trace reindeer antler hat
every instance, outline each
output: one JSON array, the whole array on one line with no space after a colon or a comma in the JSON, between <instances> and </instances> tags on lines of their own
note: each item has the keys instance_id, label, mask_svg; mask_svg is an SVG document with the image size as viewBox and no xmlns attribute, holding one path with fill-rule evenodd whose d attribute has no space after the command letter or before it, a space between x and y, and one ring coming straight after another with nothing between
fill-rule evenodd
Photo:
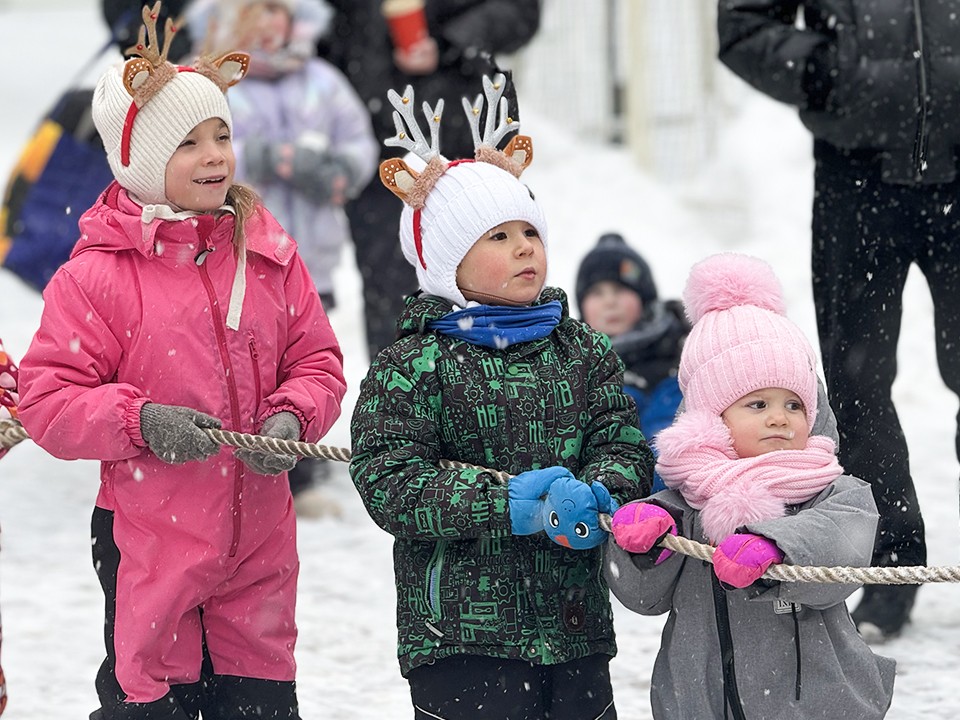
<instances>
[{"instance_id":1,"label":"reindeer antler hat","mask_svg":"<svg viewBox=\"0 0 960 720\"><path fill-rule=\"evenodd\" d=\"M232 129L232 119L225 96L226 90L245 76L249 63L249 55L237 52L228 53L214 60L202 58L193 66L175 66L166 59L176 27L172 20L167 19L163 46L159 46L156 24L161 4L158 0L152 7L143 6L143 22L138 43L125 52L133 57L121 65L108 68L98 82L93 99L93 119L104 144L110 166L118 182L144 204L165 204L165 172L168 161L184 138L196 125L210 118L220 118Z\"/></svg>"},{"instance_id":2,"label":"reindeer antler hat","mask_svg":"<svg viewBox=\"0 0 960 720\"><path fill-rule=\"evenodd\" d=\"M516 135L502 152L496 147L506 134L519 128L519 123L508 117L507 100L503 96L506 79L502 73L493 78L483 77L484 95L478 95L472 104L464 97L463 106L471 126L475 149L475 159L447 161L439 152L439 131L443 108L442 98L433 109L424 101L423 112L430 130L429 141L420 128L415 117L413 88L408 86L402 96L391 90L387 95L393 107L397 135L385 141L385 145L403 147L427 163L419 174L401 159L384 160L379 167L382 183L405 202L400 222L400 239L405 258L415 267L421 289L426 293L443 297L462 307L468 304L456 283L457 267L470 249L485 232L505 222L519 220L528 221L539 233L545 245L547 240L547 226L541 209L519 177L532 160L532 140L526 136ZM480 117L485 96L488 107L485 126L481 135Z\"/></svg>"}]
</instances>

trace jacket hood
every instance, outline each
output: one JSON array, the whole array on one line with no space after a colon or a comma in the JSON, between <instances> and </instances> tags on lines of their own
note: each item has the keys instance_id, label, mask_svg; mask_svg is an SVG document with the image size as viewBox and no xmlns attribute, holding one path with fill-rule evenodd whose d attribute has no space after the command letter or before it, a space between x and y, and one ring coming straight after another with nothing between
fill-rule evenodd
<instances>
[{"instance_id":1,"label":"jacket hood","mask_svg":"<svg viewBox=\"0 0 960 720\"><path fill-rule=\"evenodd\" d=\"M134 250L148 258L169 253L167 247L180 247L191 253L190 260L202 251L201 243L208 249L227 243L232 244L235 216L227 210L219 214L178 214L173 217L164 217L162 212L170 210L165 206L150 205L144 206L134 201L115 180L105 190L97 201L79 220L80 237L71 254L71 259L89 250L116 252ZM246 252L254 252L285 267L296 252L296 243L270 214L259 207L247 221L247 228L245 234Z\"/></svg>"},{"instance_id":2,"label":"jacket hood","mask_svg":"<svg viewBox=\"0 0 960 720\"><path fill-rule=\"evenodd\" d=\"M433 295L416 294L406 297L406 304L397 321L397 337L401 338L410 335L427 333L427 323L443 317L453 310L452 301ZM542 290L540 297L532 305L537 306L553 301L559 301L562 307L561 314L561 322L569 318L569 311L568 300L565 292L559 288L547 286Z\"/></svg>"}]
</instances>

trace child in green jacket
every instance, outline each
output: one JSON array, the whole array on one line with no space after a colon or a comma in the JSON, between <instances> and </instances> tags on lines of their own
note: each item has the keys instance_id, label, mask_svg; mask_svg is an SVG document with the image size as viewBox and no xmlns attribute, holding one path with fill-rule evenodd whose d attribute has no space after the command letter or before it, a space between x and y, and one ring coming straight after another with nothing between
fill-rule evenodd
<instances>
[{"instance_id":1,"label":"child in green jacket","mask_svg":"<svg viewBox=\"0 0 960 720\"><path fill-rule=\"evenodd\" d=\"M419 174L399 159L381 164L381 179L405 202L399 234L405 256L416 268L421 291L410 298L398 323L398 339L376 358L362 384L352 423L352 478L373 520L394 537L400 671L409 681L416 718L475 718L480 706L484 717L616 718L607 663L616 652L608 590L601 575L601 545L606 533L598 527L599 514L649 492L653 457L639 430L635 405L623 392L623 367L606 337L569 316L565 293L545 286L547 227L539 206L518 177L533 157L530 138L515 136L503 152L496 143L517 126L500 107L498 128L493 121L504 77L484 81L490 112L482 138L478 118L483 107L464 104L474 126L477 159L449 162L439 155L436 131L443 106L424 110L431 128L430 142L416 126L412 88L401 97L391 92L399 135L391 141L418 154L428 163ZM468 463L470 467L449 468L442 460ZM490 469L516 476L506 482Z\"/></svg>"}]
</instances>

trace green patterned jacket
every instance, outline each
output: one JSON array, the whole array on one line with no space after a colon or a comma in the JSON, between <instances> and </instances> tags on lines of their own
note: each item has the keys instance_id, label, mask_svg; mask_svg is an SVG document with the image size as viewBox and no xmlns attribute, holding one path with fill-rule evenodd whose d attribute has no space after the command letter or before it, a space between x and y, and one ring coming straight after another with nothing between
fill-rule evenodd
<instances>
[{"instance_id":1,"label":"green patterned jacket","mask_svg":"<svg viewBox=\"0 0 960 720\"><path fill-rule=\"evenodd\" d=\"M566 295L557 288L545 288L540 301L560 300L564 310L559 326L545 338L494 350L428 331L425 323L451 311L449 302L430 296L410 298L399 322L400 339L379 354L362 383L351 426L353 457L349 471L373 521L393 536L397 594L398 650L402 675L420 665L455 654L473 654L555 664L598 653L616 654L608 590L602 577L601 550L571 551L554 543L544 535L511 536L507 487L480 469L441 469L441 458L514 473L561 464L586 483L600 479L621 504L649 493L654 458L641 434L633 401L623 393L622 365L605 336L569 316Z\"/></svg>"}]
</instances>

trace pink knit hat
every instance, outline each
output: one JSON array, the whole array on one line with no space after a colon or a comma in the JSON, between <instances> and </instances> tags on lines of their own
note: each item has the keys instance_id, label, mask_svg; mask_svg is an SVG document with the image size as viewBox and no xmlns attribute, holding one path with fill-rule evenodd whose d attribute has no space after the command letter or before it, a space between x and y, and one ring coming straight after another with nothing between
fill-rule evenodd
<instances>
[{"instance_id":1,"label":"pink knit hat","mask_svg":"<svg viewBox=\"0 0 960 720\"><path fill-rule=\"evenodd\" d=\"M704 410L719 415L738 399L751 392L768 387L783 388L795 392L804 403L808 424L812 428L817 411L816 356L810 344L798 327L785 316L785 305L780 284L771 267L759 258L730 253L713 255L693 266L683 296L686 313L693 326L682 351L678 380L688 410Z\"/></svg>"}]
</instances>

